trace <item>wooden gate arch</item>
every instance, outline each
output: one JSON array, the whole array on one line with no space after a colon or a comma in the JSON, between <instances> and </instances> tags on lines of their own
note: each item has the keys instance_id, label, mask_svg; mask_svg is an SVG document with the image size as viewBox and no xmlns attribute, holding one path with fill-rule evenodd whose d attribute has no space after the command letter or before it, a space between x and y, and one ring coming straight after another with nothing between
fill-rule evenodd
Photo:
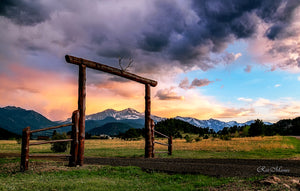
<instances>
[{"instance_id":1,"label":"wooden gate arch","mask_svg":"<svg viewBox=\"0 0 300 191\"><path fill-rule=\"evenodd\" d=\"M108 73L122 77L145 85L145 131L146 129L145 136L145 158L153 158L153 146L151 134L151 92L150 90L151 86L154 87L157 85L157 81L145 78L132 73L127 72L123 70L92 61L68 55L66 55L65 58L66 62L69 63L74 64L79 66L78 89L78 109L80 114L79 117L79 135L78 140L79 138L78 157L78 164L83 166L84 160L84 152L85 130L85 121L86 99L86 67Z\"/></svg>"}]
</instances>

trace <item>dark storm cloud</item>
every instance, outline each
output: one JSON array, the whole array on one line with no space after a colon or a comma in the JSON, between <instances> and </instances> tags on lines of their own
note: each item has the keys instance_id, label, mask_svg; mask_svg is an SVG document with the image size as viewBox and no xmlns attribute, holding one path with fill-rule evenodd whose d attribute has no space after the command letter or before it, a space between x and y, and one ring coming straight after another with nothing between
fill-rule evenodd
<instances>
[{"instance_id":1,"label":"dark storm cloud","mask_svg":"<svg viewBox=\"0 0 300 191\"><path fill-rule=\"evenodd\" d=\"M265 34L270 40L274 40L284 33L288 32L286 30L291 23L294 14L296 9L298 8L300 4L300 0L275 0L273 1L264 1L264 2L261 8L257 11L257 15L263 19L266 23L270 23L271 25L267 30Z\"/></svg>"},{"instance_id":2,"label":"dark storm cloud","mask_svg":"<svg viewBox=\"0 0 300 191\"><path fill-rule=\"evenodd\" d=\"M143 41L140 42L140 47L145 50L147 51L154 52L158 52L162 50L169 42L168 35L158 32L154 33L152 33L144 34L145 37L144 37Z\"/></svg>"},{"instance_id":3,"label":"dark storm cloud","mask_svg":"<svg viewBox=\"0 0 300 191\"><path fill-rule=\"evenodd\" d=\"M234 39L246 38L250 37L256 30L256 21L254 17L253 10L259 6L259 1L193 1L192 8L198 17L194 22L185 26L182 32L177 33L180 38L172 42L168 52L171 58L181 61L183 63L194 61L199 61L202 66L212 61L209 57L210 52L219 53L223 51L227 48L228 43L233 42Z\"/></svg>"},{"instance_id":4,"label":"dark storm cloud","mask_svg":"<svg viewBox=\"0 0 300 191\"><path fill-rule=\"evenodd\" d=\"M47 51L52 52L56 55L61 55L63 51L71 53L75 52L79 56L104 60L115 59L119 57L132 57L136 63L133 72L148 73L166 71L170 66L177 67L187 70L195 66L203 70L212 68L221 63L230 64L237 58L235 54L224 52L228 45L238 39L250 39L257 34L258 28L261 23L267 23L267 27L264 32L265 36L272 41L288 38L299 33L289 29L295 10L300 5L300 0L200 0L178 1L171 0L161 1L157 0L151 1L99 1L95 0L85 1L73 1L67 0L61 1L53 0L51 4L45 1L13 0L1 0L0 5L0 15L9 19L16 25L28 26L32 28L21 28L17 39L21 39L14 43L18 48L22 48L30 52ZM268 50L270 54L281 50L277 48ZM35 26L39 23L44 25Z\"/></svg>"},{"instance_id":5,"label":"dark storm cloud","mask_svg":"<svg viewBox=\"0 0 300 191\"><path fill-rule=\"evenodd\" d=\"M283 31L285 25L286 27L286 24L281 25L279 24L278 24L276 25L274 25L271 27L266 31L266 35L269 39L274 40L275 40L275 39L278 35L279 34Z\"/></svg>"},{"instance_id":6,"label":"dark storm cloud","mask_svg":"<svg viewBox=\"0 0 300 191\"><path fill-rule=\"evenodd\" d=\"M199 24L205 25L207 37L216 40L221 39L229 35L233 34L237 38L245 38L251 36L255 30L255 21L251 17L251 15L255 9L259 7L262 1L260 0L248 0L244 1L236 0L226 0L222 1L212 0L206 0L200 1L194 0L194 8L197 13L201 19L199 22Z\"/></svg>"},{"instance_id":7,"label":"dark storm cloud","mask_svg":"<svg viewBox=\"0 0 300 191\"><path fill-rule=\"evenodd\" d=\"M155 4L155 11L151 12L148 16L142 30L142 38L139 38L138 43L139 48L147 52L157 52L164 55L164 57L171 61L178 61L183 66L190 66L197 65L204 70L211 68L217 63L223 62L227 63L226 57L216 60L211 59L210 53L220 54L227 48L228 44L233 42L236 39L240 39L251 38L256 32L261 20L269 24L269 28L265 32L266 37L272 40L281 36L286 32L285 28L289 26L294 12L299 5L300 1L290 0L292 1L280 0L271 1L265 0L196 0L191 2L190 11L182 10L179 4L173 1L169 1L159 2Z\"/></svg>"},{"instance_id":8,"label":"dark storm cloud","mask_svg":"<svg viewBox=\"0 0 300 191\"><path fill-rule=\"evenodd\" d=\"M209 19L217 20L217 23L222 23L222 21L228 22L232 32L236 35L237 38L243 38L249 36L255 32L254 30L258 23L254 23L250 18L244 15L251 13L254 13L265 22L272 25L266 30L266 35L269 39L273 40L279 35L285 31L285 29L290 23L293 17L295 11L300 5L300 0L278 0L270 1L266 0L262 1L260 0L252 1L226 0L224 1L216 1L216 4L222 3L219 7L225 11L208 11L209 13L207 15ZM211 4L214 4L212 0ZM195 1L198 3L200 1ZM213 12L214 14L209 14ZM238 24L243 23L245 24Z\"/></svg>"},{"instance_id":9,"label":"dark storm cloud","mask_svg":"<svg viewBox=\"0 0 300 191\"><path fill-rule=\"evenodd\" d=\"M147 51L154 52L162 51L170 42L170 37L173 32L179 32L183 31L184 25L184 20L185 16L183 12L177 3L173 1L155 1L155 8L152 13L150 17L146 18L145 23L145 28L142 32L142 37L139 41L140 48Z\"/></svg>"},{"instance_id":10,"label":"dark storm cloud","mask_svg":"<svg viewBox=\"0 0 300 191\"><path fill-rule=\"evenodd\" d=\"M290 22L292 17L295 10L299 5L300 3L298 0L275 0L271 1L266 0L262 1L261 0L261 4L259 7L256 12L258 16L264 20L264 21L269 23L286 22Z\"/></svg>"},{"instance_id":11,"label":"dark storm cloud","mask_svg":"<svg viewBox=\"0 0 300 191\"><path fill-rule=\"evenodd\" d=\"M0 15L6 17L10 19L14 22L21 25L33 25L44 21L48 19L49 17L49 11L42 6L39 1L11 0L1 0L0 3Z\"/></svg>"},{"instance_id":12,"label":"dark storm cloud","mask_svg":"<svg viewBox=\"0 0 300 191\"><path fill-rule=\"evenodd\" d=\"M222 37L226 36L230 34L234 34L237 39L250 37L256 30L255 30L258 24L256 20L252 18L251 14L254 14L260 18L265 22L271 24L271 26L267 31L267 36L273 40L276 35L280 34L286 26L290 24L293 14L296 9L300 4L300 0L276 0L272 1L266 0L248 0L244 1L236 0L225 0L221 1L217 0L205 0L201 1L195 0L194 3L196 11L200 18L204 18L205 25L212 36L217 37Z\"/></svg>"}]
</instances>

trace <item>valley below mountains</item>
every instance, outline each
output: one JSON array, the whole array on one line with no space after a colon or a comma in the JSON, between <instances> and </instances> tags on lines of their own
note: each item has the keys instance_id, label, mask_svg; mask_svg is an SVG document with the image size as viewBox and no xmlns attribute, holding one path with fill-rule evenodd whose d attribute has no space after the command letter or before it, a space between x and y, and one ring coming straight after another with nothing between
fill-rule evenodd
<instances>
[{"instance_id":1,"label":"valley below mountains","mask_svg":"<svg viewBox=\"0 0 300 191\"><path fill-rule=\"evenodd\" d=\"M144 113L139 112L132 108L128 108L120 111L117 111L112 109L108 109L101 112L89 115L86 115L86 132L93 135L98 134L115 135L126 132L128 129L133 128L139 129L144 127ZM41 114L32 110L27 110L19 107L11 106L6 107L0 108L0 128L16 134L21 135L23 128L30 126L32 130L37 129L68 123L72 120L70 119L63 121L52 121L48 119ZM243 123L239 123L235 121L225 122L219 120L213 119L205 120L201 120L194 118L177 116L175 118L189 123L197 127L208 128L212 129L217 132L225 127L240 126L248 125L252 124L254 120ZM158 116L152 115L152 119L157 123L158 122L167 119ZM51 136L53 131L44 131L46 132L37 133L36 136L42 135ZM70 127L66 127L56 130L59 132L66 132L70 131ZM273 123L265 122L265 124L269 125Z\"/></svg>"}]
</instances>

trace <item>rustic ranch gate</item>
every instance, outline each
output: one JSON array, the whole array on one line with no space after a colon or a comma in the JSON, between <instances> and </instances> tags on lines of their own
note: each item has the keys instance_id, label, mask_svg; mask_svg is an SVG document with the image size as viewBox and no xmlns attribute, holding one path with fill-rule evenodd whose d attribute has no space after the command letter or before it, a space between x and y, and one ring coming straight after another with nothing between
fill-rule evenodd
<instances>
[{"instance_id":1,"label":"rustic ranch gate","mask_svg":"<svg viewBox=\"0 0 300 191\"><path fill-rule=\"evenodd\" d=\"M79 120L79 136L78 159L78 164L83 166L84 154L85 128L85 120L86 98L86 67L100 71L101 71L115 75L134 81L141 83L145 85L145 145L145 158L153 158L153 147L151 139L151 99L150 86L154 87L158 84L156 81L139 76L125 71L99 63L81 58L73 57L75 56L66 55L65 58L68 63L74 64L79 66L79 70L78 93L78 109L80 113Z\"/></svg>"},{"instance_id":2,"label":"rustic ranch gate","mask_svg":"<svg viewBox=\"0 0 300 191\"><path fill-rule=\"evenodd\" d=\"M154 123L151 117L151 99L150 86L154 87L158 84L156 81L139 76L122 70L99 63L81 58L76 57L68 55L66 55L65 58L68 63L74 64L79 66L78 89L78 109L73 114L72 118L73 120L71 124L62 125L54 127L50 127L42 129L30 131L30 127L25 128L23 131L22 143L21 162L21 171L28 170L28 164L29 156L38 156L36 155L29 155L29 146L32 145L60 142L72 141L70 155L65 155L70 157L69 166L74 166L78 165L82 166L84 162L84 153L85 131L85 121L86 99L86 67L119 76L134 81L141 83L145 85L145 153L145 158L154 158L154 143L162 144L158 142L154 142ZM62 127L66 126L72 126L72 135L71 139L47 141L35 143L29 143L30 134L33 133ZM172 140L170 143L170 137L168 146L169 154L173 153L172 152Z\"/></svg>"}]
</instances>

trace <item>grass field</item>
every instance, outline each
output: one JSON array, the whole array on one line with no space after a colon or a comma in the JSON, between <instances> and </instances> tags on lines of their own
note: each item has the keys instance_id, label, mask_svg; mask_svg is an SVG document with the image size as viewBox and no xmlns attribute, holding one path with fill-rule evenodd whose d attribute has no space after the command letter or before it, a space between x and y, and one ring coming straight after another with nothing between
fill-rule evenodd
<instances>
[{"instance_id":1,"label":"grass field","mask_svg":"<svg viewBox=\"0 0 300 191\"><path fill-rule=\"evenodd\" d=\"M267 159L293 158L300 159L300 141L293 137L275 136L270 137L264 136L266 137L257 137L235 138L228 141L217 139L205 139L198 142L187 143L184 139L177 139L173 140L173 155L169 156L165 154L156 154L157 157L191 158L241 158L256 159L260 158ZM144 140L134 141L126 141L119 139L114 139L112 140L86 140L85 145L85 156L106 157L144 157ZM0 140L0 153L20 153L21 145L13 140L6 141ZM44 145L30 146L30 153L53 153L50 149L50 144L46 144ZM166 150L166 146L156 145L155 150ZM159 140L162 142L167 142L166 138L165 140Z\"/></svg>"},{"instance_id":2,"label":"grass field","mask_svg":"<svg viewBox=\"0 0 300 191\"><path fill-rule=\"evenodd\" d=\"M57 171L52 170L36 171L29 171L25 173L15 172L17 173L0 173L0 190L70 190L76 191L77 190L198 190L201 188L210 187L214 187L229 183L239 179L237 178L218 178L199 175L169 175L164 173L146 172L137 167L121 167L99 166L85 166L84 168L74 169L61 169Z\"/></svg>"},{"instance_id":3,"label":"grass field","mask_svg":"<svg viewBox=\"0 0 300 191\"><path fill-rule=\"evenodd\" d=\"M237 190L283 190L282 184L280 185L265 186L257 183L265 177L261 177L243 178L234 177L226 178L220 178L198 175L169 174L154 172L146 172L137 167L118 167L86 165L82 167L73 168L69 168L58 162L54 162L30 159L30 169L24 173L19 172L20 157L16 158L0 158L0 190L97 190L206 190L227 188ZM186 143L184 139L175 139L173 156L169 156L164 154L155 156L162 157L187 158L291 158L300 159L300 141L292 137L273 136L275 137L234 138L229 141L225 141L218 139L211 139L203 140L198 142ZM112 157L143 157L144 153L144 140L136 141L126 141L118 139L112 140L86 140L85 149L85 156ZM0 153L20 153L21 145L14 140L8 141L0 140ZM30 146L30 153L52 153L49 145ZM166 149L162 146L157 146L156 149L160 150ZM163 142L167 140L159 140Z\"/></svg>"}]
</instances>

